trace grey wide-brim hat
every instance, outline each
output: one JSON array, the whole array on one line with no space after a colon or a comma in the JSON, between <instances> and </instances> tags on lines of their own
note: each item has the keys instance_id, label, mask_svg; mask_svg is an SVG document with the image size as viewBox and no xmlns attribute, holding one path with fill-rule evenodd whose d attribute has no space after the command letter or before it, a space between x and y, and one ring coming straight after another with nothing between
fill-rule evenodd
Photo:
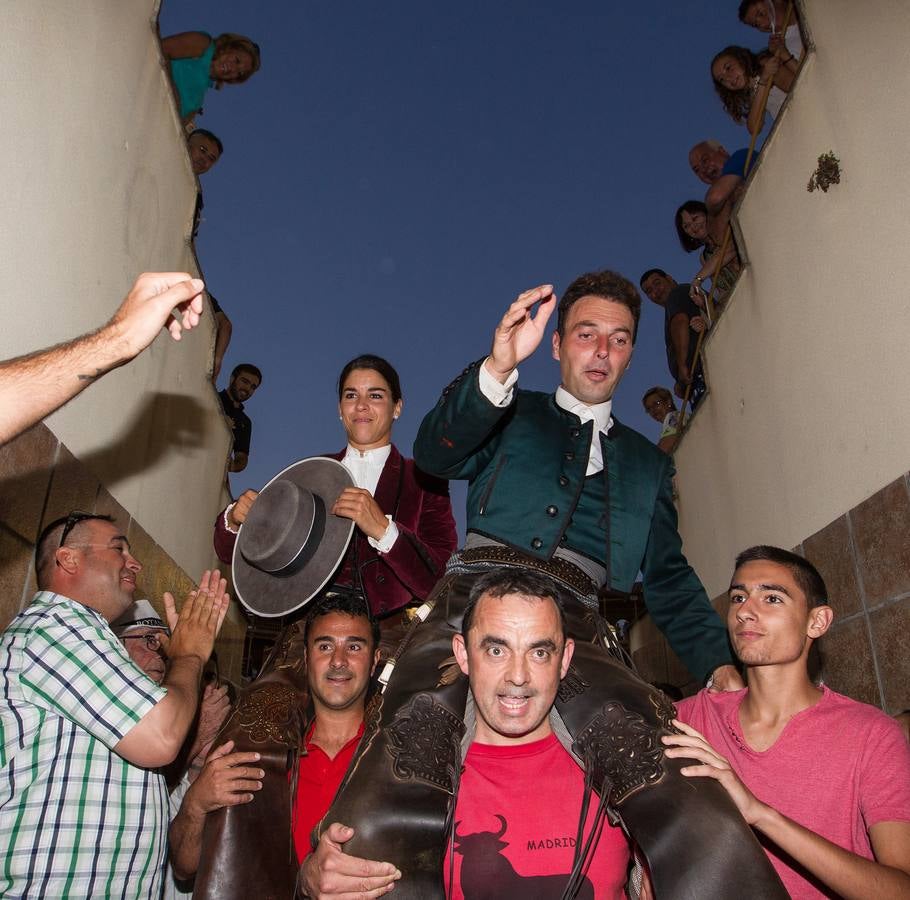
<instances>
[{"instance_id":1,"label":"grey wide-brim hat","mask_svg":"<svg viewBox=\"0 0 910 900\"><path fill-rule=\"evenodd\" d=\"M233 554L232 567L235 590L243 605L254 614L266 617L282 616L299 609L324 588L343 560L354 528L353 520L332 515L331 509L341 492L354 484L351 474L339 461L325 457L312 457L295 463L273 477L261 491L239 531Z\"/></svg>"}]
</instances>

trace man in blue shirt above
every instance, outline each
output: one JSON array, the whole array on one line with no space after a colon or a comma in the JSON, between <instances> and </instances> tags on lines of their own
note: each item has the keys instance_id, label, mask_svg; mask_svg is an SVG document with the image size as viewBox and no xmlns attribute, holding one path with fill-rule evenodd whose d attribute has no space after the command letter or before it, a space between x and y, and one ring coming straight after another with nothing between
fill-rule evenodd
<instances>
[{"instance_id":1,"label":"man in blue shirt above","mask_svg":"<svg viewBox=\"0 0 910 900\"><path fill-rule=\"evenodd\" d=\"M749 151L744 148L736 151L731 155L717 140L704 140L693 146L689 153L689 162L694 174L709 187L704 200L709 216L725 226L734 205L741 195L747 173L745 166ZM758 162L758 152L753 152L749 165L750 173Z\"/></svg>"}]
</instances>

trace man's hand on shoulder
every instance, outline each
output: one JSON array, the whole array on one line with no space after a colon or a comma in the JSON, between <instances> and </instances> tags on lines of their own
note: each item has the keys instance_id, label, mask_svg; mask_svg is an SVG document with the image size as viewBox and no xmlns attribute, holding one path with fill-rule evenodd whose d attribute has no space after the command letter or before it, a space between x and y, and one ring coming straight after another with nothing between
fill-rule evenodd
<instances>
[{"instance_id":1,"label":"man's hand on shoulder","mask_svg":"<svg viewBox=\"0 0 910 900\"><path fill-rule=\"evenodd\" d=\"M746 687L738 670L731 664L719 666L712 672L709 684L709 690L716 692L724 692L741 690Z\"/></svg>"},{"instance_id":2,"label":"man's hand on shoulder","mask_svg":"<svg viewBox=\"0 0 910 900\"><path fill-rule=\"evenodd\" d=\"M543 338L545 327L558 302L552 285L546 284L524 292L513 302L495 330L490 355L484 364L489 374L501 383L505 383L512 371L535 351ZM532 316L531 311L536 303L540 303L536 316Z\"/></svg>"},{"instance_id":3,"label":"man's hand on shoulder","mask_svg":"<svg viewBox=\"0 0 910 900\"><path fill-rule=\"evenodd\" d=\"M355 834L353 829L340 823L332 823L321 836L315 851L306 858L301 866L298 879L300 888L304 895L312 900L343 896L356 896L362 899L379 897L394 889L394 882L401 878L401 872L390 863L367 860L345 854L342 846Z\"/></svg>"}]
</instances>

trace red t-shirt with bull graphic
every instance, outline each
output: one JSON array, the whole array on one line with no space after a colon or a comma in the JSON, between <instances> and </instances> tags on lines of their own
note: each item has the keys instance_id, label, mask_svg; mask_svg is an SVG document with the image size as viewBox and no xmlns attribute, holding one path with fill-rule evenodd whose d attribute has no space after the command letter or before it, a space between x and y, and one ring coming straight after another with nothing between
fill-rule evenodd
<instances>
[{"instance_id":1,"label":"red t-shirt with bull graphic","mask_svg":"<svg viewBox=\"0 0 910 900\"><path fill-rule=\"evenodd\" d=\"M467 753L456 808L454 874L449 891L450 860L448 854L443 874L450 900L476 900L493 897L520 897L524 900L560 899L573 865L578 823L584 789L583 771L552 734L542 740L520 745L496 746L473 742ZM591 856L578 897L587 900L623 900L629 859L629 845L622 831L605 820L598 846ZM598 799L592 795L584 837L589 835Z\"/></svg>"}]
</instances>

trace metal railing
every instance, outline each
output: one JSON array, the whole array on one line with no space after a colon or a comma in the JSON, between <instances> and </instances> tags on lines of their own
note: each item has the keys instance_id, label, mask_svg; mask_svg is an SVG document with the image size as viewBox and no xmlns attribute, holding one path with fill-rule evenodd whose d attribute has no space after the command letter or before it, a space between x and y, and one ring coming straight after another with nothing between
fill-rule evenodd
<instances>
[{"instance_id":1,"label":"metal railing","mask_svg":"<svg viewBox=\"0 0 910 900\"><path fill-rule=\"evenodd\" d=\"M711 276L711 287L706 297L705 306L709 321L712 325L716 321L714 300L720 275L723 268L727 251L733 238L732 224L728 221L717 257L717 262ZM691 380L686 390L677 427L681 438L686 421L694 380L694 374L702 363L702 347L708 330L706 327L698 336L690 374ZM762 130L760 126L752 133L743 171L743 181L748 177L758 136ZM794 6L792 0L788 5L780 33L783 39L791 22ZM763 122L770 91L767 91L762 99L759 121ZM801 66L805 53L804 47L799 62Z\"/></svg>"}]
</instances>

